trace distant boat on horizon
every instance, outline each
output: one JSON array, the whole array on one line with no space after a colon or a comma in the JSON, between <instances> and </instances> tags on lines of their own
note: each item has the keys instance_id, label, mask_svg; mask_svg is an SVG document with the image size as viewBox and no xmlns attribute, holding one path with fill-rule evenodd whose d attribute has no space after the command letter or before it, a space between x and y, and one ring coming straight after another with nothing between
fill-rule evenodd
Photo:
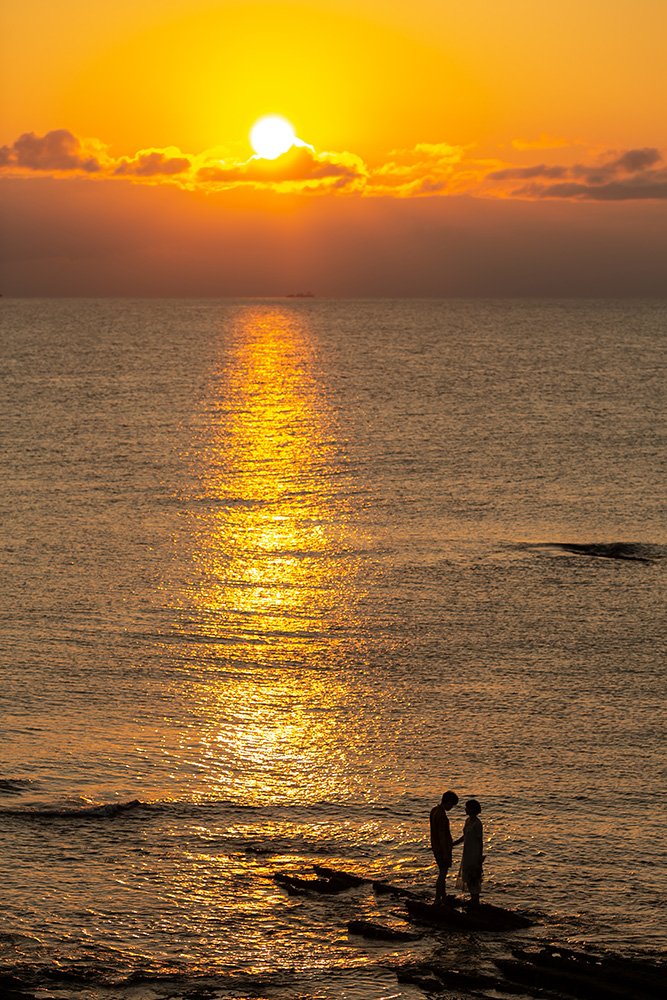
<instances>
[{"instance_id":1,"label":"distant boat on horizon","mask_svg":"<svg viewBox=\"0 0 667 1000\"><path fill-rule=\"evenodd\" d=\"M313 293L309 291L309 292L290 293L285 297L290 298L310 298L315 297Z\"/></svg>"}]
</instances>

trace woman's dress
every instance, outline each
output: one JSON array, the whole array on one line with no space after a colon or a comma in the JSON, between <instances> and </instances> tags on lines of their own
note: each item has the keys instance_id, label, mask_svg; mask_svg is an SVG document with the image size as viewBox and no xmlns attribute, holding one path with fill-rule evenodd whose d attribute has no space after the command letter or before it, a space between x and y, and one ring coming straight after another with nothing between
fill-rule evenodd
<instances>
[{"instance_id":1,"label":"woman's dress","mask_svg":"<svg viewBox=\"0 0 667 1000\"><path fill-rule=\"evenodd\" d=\"M464 838L461 862L456 884L458 889L466 890L473 895L477 895L481 892L483 852L483 830L481 821L476 817L468 817L465 822L463 833Z\"/></svg>"}]
</instances>

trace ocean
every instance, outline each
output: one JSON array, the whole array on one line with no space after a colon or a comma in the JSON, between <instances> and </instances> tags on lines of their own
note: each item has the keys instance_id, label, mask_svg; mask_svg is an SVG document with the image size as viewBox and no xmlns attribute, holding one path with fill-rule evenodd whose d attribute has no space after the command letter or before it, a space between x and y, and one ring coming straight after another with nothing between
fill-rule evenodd
<instances>
[{"instance_id":1,"label":"ocean","mask_svg":"<svg viewBox=\"0 0 667 1000\"><path fill-rule=\"evenodd\" d=\"M460 971L484 972L513 947L548 943L596 954L656 960L665 957L667 892L665 720L667 619L667 303L658 301L288 300L2 300L2 661L0 976L30 996L77 1000L160 1000L181 997L329 1000L416 1000L432 994L396 974L416 962L441 961ZM532 915L534 926L508 935L448 934L423 927L406 942L365 939L347 930L352 918L412 930L398 898L365 884L341 893L288 892L280 877L312 878L318 864L432 897L436 875L428 834L429 811L450 787L461 797L450 817L455 837L462 831L466 797L480 799L486 856L482 901Z\"/></svg>"}]
</instances>

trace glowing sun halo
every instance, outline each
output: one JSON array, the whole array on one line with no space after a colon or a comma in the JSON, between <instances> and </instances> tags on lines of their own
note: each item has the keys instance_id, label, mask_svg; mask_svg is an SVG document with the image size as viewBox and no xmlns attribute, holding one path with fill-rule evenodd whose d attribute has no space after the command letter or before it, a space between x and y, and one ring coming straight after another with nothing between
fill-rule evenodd
<instances>
[{"instance_id":1,"label":"glowing sun halo","mask_svg":"<svg viewBox=\"0 0 667 1000\"><path fill-rule=\"evenodd\" d=\"M289 150L295 142L296 137L292 125L285 119L278 115L266 115L257 120L250 130L250 143L257 156L264 159L274 159Z\"/></svg>"}]
</instances>

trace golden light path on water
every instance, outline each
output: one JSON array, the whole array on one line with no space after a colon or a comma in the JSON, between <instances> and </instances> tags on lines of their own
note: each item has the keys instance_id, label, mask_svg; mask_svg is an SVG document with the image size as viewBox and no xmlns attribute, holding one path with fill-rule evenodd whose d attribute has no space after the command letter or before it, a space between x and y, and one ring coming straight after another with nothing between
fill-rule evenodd
<instances>
[{"instance_id":1,"label":"golden light path on water","mask_svg":"<svg viewBox=\"0 0 667 1000\"><path fill-rule=\"evenodd\" d=\"M336 666L344 643L362 628L358 615L357 545L350 494L353 488L335 418L324 392L311 335L301 313L268 305L241 308L219 369L208 390L205 412L190 458L198 489L181 540L181 559L190 560L191 584L185 595L169 594L172 604L181 604L179 630L187 642L188 670L178 683L193 720L182 737L173 778L178 781L184 767L194 775L194 793L249 804L270 802L340 800L358 783L358 769L349 765L362 741L349 689Z\"/></svg>"},{"instance_id":2,"label":"golden light path on water","mask_svg":"<svg viewBox=\"0 0 667 1000\"><path fill-rule=\"evenodd\" d=\"M186 831L176 824L171 834L180 859L170 879L174 942L180 956L188 946L182 926L215 941L220 913L236 914L211 952L255 975L282 967L310 970L366 966L370 959L335 942L340 935L293 901L272 880L273 873L318 853L320 845L359 836L358 821L340 814L334 804L364 795L361 760L374 752L367 725L359 722L359 698L344 666L350 639L363 634L353 493L355 488L307 324L300 312L267 305L240 308L231 338L222 343L219 365L206 390L198 432L188 455L194 483L179 537L174 584L186 573L190 585L165 592L165 598L177 613L173 640L164 644L164 655L183 665L174 688L186 724L165 737L164 752L169 758L175 791L190 801L268 807L230 813L228 806L198 815ZM372 821L366 824L369 840L379 834Z\"/></svg>"},{"instance_id":3,"label":"golden light path on water","mask_svg":"<svg viewBox=\"0 0 667 1000\"><path fill-rule=\"evenodd\" d=\"M332 535L348 515L347 505L339 499L341 484L332 477L331 453L336 447L326 403L310 369L313 359L304 327L296 323L294 317L277 311L250 310L241 327L242 336L224 391L233 407L225 421L212 428L213 437L201 474L211 496L231 495L231 506L219 523L217 541L200 532L197 538L198 560L208 568L226 550L228 559L221 588L213 596L213 607L201 606L204 611L233 606L235 625L257 640L248 647L248 659L265 663L267 649L277 646L283 662L302 638L315 638L332 616L342 621L344 584L331 588L324 558L338 541Z\"/></svg>"}]
</instances>

